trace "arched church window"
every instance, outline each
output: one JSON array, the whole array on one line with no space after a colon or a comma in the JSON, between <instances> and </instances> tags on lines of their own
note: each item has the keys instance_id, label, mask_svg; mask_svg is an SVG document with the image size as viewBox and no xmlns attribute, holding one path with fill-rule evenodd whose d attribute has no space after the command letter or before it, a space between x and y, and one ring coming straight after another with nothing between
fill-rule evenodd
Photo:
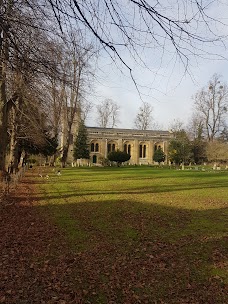
<instances>
[{"instance_id":1,"label":"arched church window","mask_svg":"<svg viewBox=\"0 0 228 304\"><path fill-rule=\"evenodd\" d=\"M107 147L107 152L110 153L111 151L111 144L108 144Z\"/></svg>"},{"instance_id":2,"label":"arched church window","mask_svg":"<svg viewBox=\"0 0 228 304\"><path fill-rule=\"evenodd\" d=\"M124 144L124 152L128 153L127 152L127 144Z\"/></svg>"},{"instance_id":3,"label":"arched church window","mask_svg":"<svg viewBox=\"0 0 228 304\"><path fill-rule=\"evenodd\" d=\"M96 143L95 148L95 152L99 152L99 145L100 144Z\"/></svg>"},{"instance_id":4,"label":"arched church window","mask_svg":"<svg viewBox=\"0 0 228 304\"><path fill-rule=\"evenodd\" d=\"M143 145L143 158L146 158L146 145Z\"/></svg>"},{"instance_id":5,"label":"arched church window","mask_svg":"<svg viewBox=\"0 0 228 304\"><path fill-rule=\"evenodd\" d=\"M92 143L91 146L91 152L94 152L94 143Z\"/></svg>"},{"instance_id":6,"label":"arched church window","mask_svg":"<svg viewBox=\"0 0 228 304\"><path fill-rule=\"evenodd\" d=\"M129 144L127 150L127 152L130 156L131 154L131 145Z\"/></svg>"},{"instance_id":7,"label":"arched church window","mask_svg":"<svg viewBox=\"0 0 228 304\"><path fill-rule=\"evenodd\" d=\"M112 151L115 151L115 144L112 144Z\"/></svg>"},{"instance_id":8,"label":"arched church window","mask_svg":"<svg viewBox=\"0 0 228 304\"><path fill-rule=\"evenodd\" d=\"M139 147L139 157L142 158L143 156L143 146L141 144Z\"/></svg>"}]
</instances>

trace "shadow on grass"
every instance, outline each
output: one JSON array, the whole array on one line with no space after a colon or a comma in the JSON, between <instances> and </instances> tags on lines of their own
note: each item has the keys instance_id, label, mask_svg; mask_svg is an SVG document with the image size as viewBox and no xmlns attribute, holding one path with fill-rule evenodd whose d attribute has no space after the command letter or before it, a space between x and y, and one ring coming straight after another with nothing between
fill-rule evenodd
<instances>
[{"instance_id":1,"label":"shadow on grass","mask_svg":"<svg viewBox=\"0 0 228 304\"><path fill-rule=\"evenodd\" d=\"M28 181L27 184L31 183L33 185L42 186L48 186L50 190L48 197L49 200L59 199L59 196L64 199L74 198L83 196L86 199L87 196L108 195L115 195L122 194L131 195L144 194L169 193L183 191L196 190L223 189L227 189L227 181L225 180L220 181L204 182L196 183L196 182L180 184L175 183L154 185L153 184L141 186L132 186L130 182L128 183L125 182L119 187L116 186L117 190L111 190L99 189L100 187L92 189L89 188L85 190L81 189L79 185L83 182L80 180L75 182L75 180L67 181L58 179L56 182L53 180L43 180ZM35 197L33 194L30 196L31 200L37 201L40 200L44 200L43 194L45 190L42 190L38 192L37 191ZM60 185L67 185L68 189L66 190L61 189ZM114 186L112 185L108 187L111 189ZM94 183L90 179L91 184ZM100 179L98 182L100 183ZM25 197L26 199L26 192Z\"/></svg>"},{"instance_id":2,"label":"shadow on grass","mask_svg":"<svg viewBox=\"0 0 228 304\"><path fill-rule=\"evenodd\" d=\"M82 303L212 303L225 303L226 296L225 287L227 280L225 269L225 261L227 256L226 247L226 236L225 209L194 211L155 205L146 205L139 202L109 200L101 202L79 202L75 204L64 203L41 206L35 203L33 207L41 216L46 218L61 230L75 256L73 262L69 265L73 290L82 297ZM55 252L56 257L62 254L59 252ZM32 200L36 201L36 195ZM63 279L68 280L67 276Z\"/></svg>"},{"instance_id":3,"label":"shadow on grass","mask_svg":"<svg viewBox=\"0 0 228 304\"><path fill-rule=\"evenodd\" d=\"M120 304L129 303L192 303L222 304L226 303L226 294L225 290L227 281L225 269L225 262L227 257L226 244L227 223L225 221L228 211L224 208L209 210L190 210L153 204L144 204L140 202L133 202L124 199L120 200L111 199L103 201L86 201L81 195L86 196L86 192L77 193L77 189L70 191L54 191L55 195L43 192L37 187L38 191L32 193L29 198L22 194L17 200L18 208L30 209L48 222L59 230L69 246L72 255L71 259L64 260L62 249L57 247L59 235L53 235L54 250L47 260L55 259L56 268L58 268L58 259L64 266L65 273L53 282L57 286L61 282L70 287L72 295L77 295L77 301L70 303L116 303ZM175 186L175 190L169 190L167 186L162 186L159 192L184 190L181 186ZM33 278L38 292L42 295L42 290L38 290L43 278ZM79 200L76 204L66 202L68 197L78 196ZM33 201L33 206L21 205L25 198ZM56 269L52 269L50 275L50 287L53 283L52 277ZM106 191L102 193L115 194L119 191ZM41 200L46 200L46 205L39 205ZM153 193L157 189L152 189L146 193ZM52 248L50 241L46 248ZM17 303L27 303L23 299ZM141 191L131 192L126 193L141 193ZM26 244L27 240L20 240ZM222 182L217 184L225 186ZM194 189L198 189L196 185Z\"/></svg>"}]
</instances>

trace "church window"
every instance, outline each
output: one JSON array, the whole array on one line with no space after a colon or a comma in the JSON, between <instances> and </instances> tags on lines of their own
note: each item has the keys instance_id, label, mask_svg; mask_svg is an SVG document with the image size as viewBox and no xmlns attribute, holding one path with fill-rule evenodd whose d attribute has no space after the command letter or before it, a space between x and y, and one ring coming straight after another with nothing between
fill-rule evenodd
<instances>
[{"instance_id":1,"label":"church window","mask_svg":"<svg viewBox=\"0 0 228 304\"><path fill-rule=\"evenodd\" d=\"M146 145L143 145L143 158L146 158Z\"/></svg>"},{"instance_id":2,"label":"church window","mask_svg":"<svg viewBox=\"0 0 228 304\"><path fill-rule=\"evenodd\" d=\"M139 157L142 158L146 158L146 145L140 145L139 148Z\"/></svg>"},{"instance_id":3,"label":"church window","mask_svg":"<svg viewBox=\"0 0 228 304\"><path fill-rule=\"evenodd\" d=\"M139 157L142 158L143 154L143 149L141 144L139 147Z\"/></svg>"},{"instance_id":4,"label":"church window","mask_svg":"<svg viewBox=\"0 0 228 304\"><path fill-rule=\"evenodd\" d=\"M127 152L130 156L131 154L131 145L129 144L127 150Z\"/></svg>"},{"instance_id":5,"label":"church window","mask_svg":"<svg viewBox=\"0 0 228 304\"><path fill-rule=\"evenodd\" d=\"M100 144L96 143L95 148L95 152L99 152L99 145Z\"/></svg>"},{"instance_id":6,"label":"church window","mask_svg":"<svg viewBox=\"0 0 228 304\"><path fill-rule=\"evenodd\" d=\"M94 150L94 143L92 143L91 146L91 152L94 152L95 148Z\"/></svg>"},{"instance_id":7,"label":"church window","mask_svg":"<svg viewBox=\"0 0 228 304\"><path fill-rule=\"evenodd\" d=\"M127 144L124 144L124 152L128 153L127 152Z\"/></svg>"},{"instance_id":8,"label":"church window","mask_svg":"<svg viewBox=\"0 0 228 304\"><path fill-rule=\"evenodd\" d=\"M111 153L110 152L116 151L116 144L112 142L111 142L107 144L107 153Z\"/></svg>"}]
</instances>

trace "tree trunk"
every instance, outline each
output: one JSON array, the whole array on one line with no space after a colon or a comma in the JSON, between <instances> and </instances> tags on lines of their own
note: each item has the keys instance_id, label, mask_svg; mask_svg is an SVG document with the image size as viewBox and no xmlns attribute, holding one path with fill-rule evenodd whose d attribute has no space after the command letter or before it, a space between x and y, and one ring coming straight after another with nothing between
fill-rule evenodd
<instances>
[{"instance_id":1,"label":"tree trunk","mask_svg":"<svg viewBox=\"0 0 228 304\"><path fill-rule=\"evenodd\" d=\"M9 28L9 24L8 24L1 18L0 41L0 139L0 172L6 172L6 156L8 141L8 133L7 135L8 127L9 106L7 102L6 87L6 70L8 58L8 49L7 32ZM6 13L11 11L13 5L13 1L8 1L6 9Z\"/></svg>"},{"instance_id":2,"label":"tree trunk","mask_svg":"<svg viewBox=\"0 0 228 304\"><path fill-rule=\"evenodd\" d=\"M65 168L66 166L66 164L68 153L70 142L71 127L69 131L68 129L67 139L66 137L66 143L63 148L62 159L61 163L62 168Z\"/></svg>"},{"instance_id":3,"label":"tree trunk","mask_svg":"<svg viewBox=\"0 0 228 304\"><path fill-rule=\"evenodd\" d=\"M7 131L8 129L8 109L6 93L6 79L5 62L3 58L3 55L1 54L0 69L0 133L1 137L0 146L0 171L6 171L6 153L8 141ZM1 53L4 53L3 52L1 49Z\"/></svg>"},{"instance_id":4,"label":"tree trunk","mask_svg":"<svg viewBox=\"0 0 228 304\"><path fill-rule=\"evenodd\" d=\"M19 153L18 146L18 124L17 117L19 113L18 113L16 105L15 104L12 108L12 122L10 138L9 149L10 153L9 154L9 163L11 163L13 167L14 172L16 172L18 169L18 157Z\"/></svg>"}]
</instances>

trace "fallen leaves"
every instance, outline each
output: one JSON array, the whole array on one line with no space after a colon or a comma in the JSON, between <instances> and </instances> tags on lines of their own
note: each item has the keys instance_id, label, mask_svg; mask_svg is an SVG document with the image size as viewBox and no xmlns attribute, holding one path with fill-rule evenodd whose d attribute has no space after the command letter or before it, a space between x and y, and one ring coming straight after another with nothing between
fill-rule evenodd
<instances>
[{"instance_id":1,"label":"fallen leaves","mask_svg":"<svg viewBox=\"0 0 228 304\"><path fill-rule=\"evenodd\" d=\"M30 203L30 198L33 193L33 187L25 182L20 185L20 190L16 197L12 198L13 203L1 205L0 233L2 241L0 245L0 270L1 280L0 303L13 304L94 304L98 303L117 304L150 303L165 304L170 303L179 304L196 303L204 304L225 303L225 285L221 285L221 276L215 275L209 280L199 283L192 272L192 264L185 255L183 250L188 246L188 241L184 240L174 244L162 242L157 240L151 241L149 237L141 234L134 242L127 244L126 248L121 248L119 244L112 244L98 238L96 246L82 252L76 252L72 251L62 231L55 226L44 212L40 212L39 205L34 201ZM215 249L213 255L215 262L222 268L225 254ZM200 267L201 262L197 249L194 253L194 264ZM140 223L146 220L141 214Z\"/></svg>"}]
</instances>

